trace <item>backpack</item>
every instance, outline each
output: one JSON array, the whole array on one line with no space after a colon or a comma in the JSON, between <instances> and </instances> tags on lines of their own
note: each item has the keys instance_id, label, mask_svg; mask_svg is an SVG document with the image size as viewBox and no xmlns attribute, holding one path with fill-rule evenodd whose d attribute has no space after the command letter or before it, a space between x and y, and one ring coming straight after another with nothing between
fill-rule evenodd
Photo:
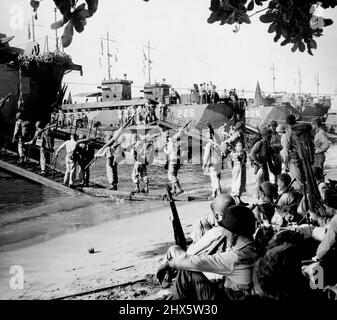
<instances>
[{"instance_id":1,"label":"backpack","mask_svg":"<svg viewBox=\"0 0 337 320\"><path fill-rule=\"evenodd\" d=\"M301 238L297 238L293 231L288 230L277 233L269 242L265 254L257 260L255 267L256 279L263 294L277 299L284 300L295 297L303 287L303 278L301 272L301 256L297 242Z\"/></svg>"}]
</instances>

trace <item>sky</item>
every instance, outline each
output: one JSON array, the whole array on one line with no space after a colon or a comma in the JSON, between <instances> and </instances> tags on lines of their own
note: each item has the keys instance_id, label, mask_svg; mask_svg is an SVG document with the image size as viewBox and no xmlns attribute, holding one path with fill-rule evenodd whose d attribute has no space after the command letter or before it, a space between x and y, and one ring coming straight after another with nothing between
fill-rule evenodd
<instances>
[{"instance_id":1,"label":"sky","mask_svg":"<svg viewBox=\"0 0 337 320\"><path fill-rule=\"evenodd\" d=\"M218 90L236 88L254 92L258 80L263 91L271 92L273 88L271 65L275 67L275 91L298 92L298 72L300 67L302 76L302 92L316 92L315 75L319 71L320 93L337 94L337 9L325 10L324 15L335 20L334 24L324 29L324 35L316 39L318 48L311 57L308 53L291 52L291 46L282 47L273 41L274 35L267 32L268 24L263 24L258 20L259 15L253 16L251 25L243 24L238 33L233 33L233 26L207 23L210 0L151 0L147 3L142 0L100 0L98 10L93 17L88 19L84 31L80 34L75 32L72 44L63 51L72 56L73 62L83 66L83 77L77 72L72 72L64 77L73 93L96 91L102 79L107 78L106 57L106 41L103 45L104 55L100 64L101 40L109 32L110 38L118 41L110 43L111 53L117 55L118 63L113 56L111 70L112 78L121 78L125 72L129 80L133 80L133 96L140 96L140 89L148 79L143 70L143 51L149 40L152 48L150 52L152 61L151 82L164 80L183 93L185 88L191 88L194 83L198 84L211 81L217 86ZM28 0L8 0L0 2L0 32L9 35L15 35L11 45L29 49L28 30L28 21L31 21L32 11ZM35 23L35 34L43 51L45 35L49 35L49 49L55 49L55 33L49 26L54 20L54 4L52 0L42 0L38 12L38 19ZM13 18L18 12L22 12L22 23L13 23ZM59 30L57 35L61 36L63 30Z\"/></svg>"}]
</instances>

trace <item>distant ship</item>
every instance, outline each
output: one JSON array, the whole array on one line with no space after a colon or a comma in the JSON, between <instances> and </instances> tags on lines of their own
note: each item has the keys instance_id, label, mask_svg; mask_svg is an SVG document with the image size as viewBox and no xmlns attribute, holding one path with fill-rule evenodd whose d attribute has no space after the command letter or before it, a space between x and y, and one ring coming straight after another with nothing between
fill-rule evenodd
<instances>
[{"instance_id":1,"label":"distant ship","mask_svg":"<svg viewBox=\"0 0 337 320\"><path fill-rule=\"evenodd\" d=\"M321 97L318 99L309 95L301 96L284 92L276 93L263 98L259 82L257 82L255 97L248 105L246 109L246 120L248 124L254 127L259 127L266 126L270 120L275 120L284 123L288 115L293 114L295 115L298 121L310 122L313 118L320 117L324 123L326 119L331 106L331 97Z\"/></svg>"},{"instance_id":2,"label":"distant ship","mask_svg":"<svg viewBox=\"0 0 337 320\"><path fill-rule=\"evenodd\" d=\"M267 126L270 120L276 120L284 123L286 119L289 114L294 114L298 118L300 117L300 113L296 107L295 100L295 96L291 94L281 93L271 95L267 97L263 97L260 86L259 82L257 82L255 93L255 98L251 101L248 104L245 115L247 124L253 127L260 127Z\"/></svg>"}]
</instances>

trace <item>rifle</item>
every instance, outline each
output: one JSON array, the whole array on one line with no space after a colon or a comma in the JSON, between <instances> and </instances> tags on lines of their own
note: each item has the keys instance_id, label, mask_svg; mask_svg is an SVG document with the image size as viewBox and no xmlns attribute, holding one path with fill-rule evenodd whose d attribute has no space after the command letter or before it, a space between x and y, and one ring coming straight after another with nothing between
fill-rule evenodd
<instances>
[{"instance_id":1,"label":"rifle","mask_svg":"<svg viewBox=\"0 0 337 320\"><path fill-rule=\"evenodd\" d=\"M133 115L118 129L115 131L113 137L108 140L104 145L104 146L99 149L96 153L96 154L100 154L101 153L108 147L109 147L115 143L122 133L123 129L124 129L128 126L129 126L135 116ZM96 157L94 157L86 167L85 169L86 169L90 166L96 161Z\"/></svg>"},{"instance_id":2,"label":"rifle","mask_svg":"<svg viewBox=\"0 0 337 320\"><path fill-rule=\"evenodd\" d=\"M174 200L172 197L171 191L169 186L167 186L167 200L169 201L171 209L172 215L172 223L175 241L177 246L178 244L182 249L186 251L187 247L186 240L182 227L177 210L175 204Z\"/></svg>"}]
</instances>

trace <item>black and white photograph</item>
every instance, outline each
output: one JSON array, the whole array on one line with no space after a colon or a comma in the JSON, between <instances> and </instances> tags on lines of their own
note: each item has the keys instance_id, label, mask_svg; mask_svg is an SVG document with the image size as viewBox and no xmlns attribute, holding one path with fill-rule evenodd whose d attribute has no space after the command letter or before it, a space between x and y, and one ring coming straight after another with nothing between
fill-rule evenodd
<instances>
[{"instance_id":1,"label":"black and white photograph","mask_svg":"<svg viewBox=\"0 0 337 320\"><path fill-rule=\"evenodd\" d=\"M124 301L115 313L121 316L150 318L163 315L215 316L234 302L295 302L300 297L308 301L331 303L337 299L337 0L7 0L0 3L0 300L58 300Z\"/></svg>"}]
</instances>

